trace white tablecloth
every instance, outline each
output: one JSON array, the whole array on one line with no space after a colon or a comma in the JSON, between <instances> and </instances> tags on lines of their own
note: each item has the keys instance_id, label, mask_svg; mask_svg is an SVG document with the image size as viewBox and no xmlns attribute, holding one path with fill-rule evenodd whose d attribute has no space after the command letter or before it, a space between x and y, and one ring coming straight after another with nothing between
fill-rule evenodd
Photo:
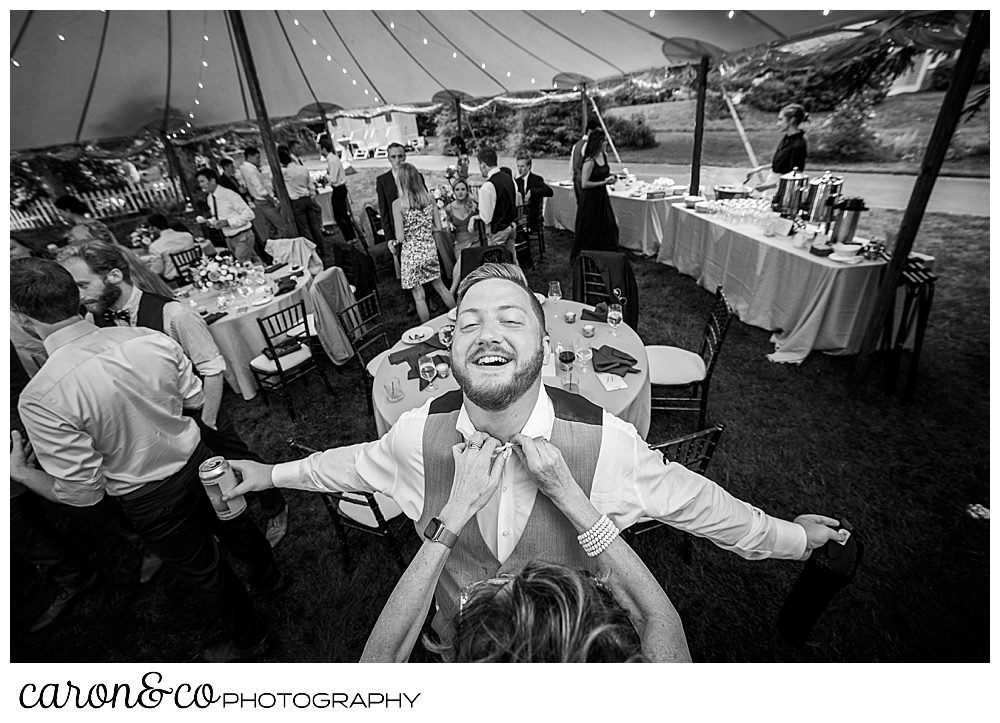
<instances>
[{"instance_id":1,"label":"white tablecloth","mask_svg":"<svg viewBox=\"0 0 1000 723\"><path fill-rule=\"evenodd\" d=\"M749 224L735 225L685 208L683 204L674 204L667 233L657 259L696 279L701 286L712 292L721 284L740 321L775 332L771 338L776 350L767 357L774 362L801 363L813 349L840 356L857 353L872 312L885 263L881 261L863 261L856 265L846 265L794 248L790 237L766 237L758 227Z\"/></svg>"},{"instance_id":2,"label":"white tablecloth","mask_svg":"<svg viewBox=\"0 0 1000 723\"><path fill-rule=\"evenodd\" d=\"M607 344L626 352L637 360L638 374L629 374L624 378L629 388L609 392L604 389L594 372L580 375L574 371L574 380L579 382L580 394L619 418L632 424L644 439L648 433L651 413L651 396L647 356L642 341L634 331L624 323L619 328L619 337L610 337L610 327L605 323L594 321L588 322L580 320L580 311L593 307L564 299L553 305L551 301L543 303L552 342L553 352L558 341L571 342L582 337L583 323L592 323L595 327L595 335L591 340L592 348L596 349ZM419 379L407 379L409 365L404 363L393 365L385 358L376 373L373 389L373 401L377 429L380 436L385 434L396 422L403 413L420 406L433 397L459 388L453 376L435 380L436 390L419 390ZM388 400L384 385L390 376L398 377L405 397L395 403ZM436 330L449 321L445 314L429 320L427 325ZM568 310L577 311L577 321L573 324L566 324L561 316ZM556 387L560 383L557 378L547 376L543 369L543 383ZM406 348L407 344L401 340L390 351L396 352Z\"/></svg>"},{"instance_id":3,"label":"white tablecloth","mask_svg":"<svg viewBox=\"0 0 1000 723\"><path fill-rule=\"evenodd\" d=\"M673 199L669 197L663 199L649 200L642 198L632 198L626 193L609 192L611 202L620 231L619 246L645 256L655 256L663 240ZM545 200L543 215L545 225L571 231L575 231L576 201L573 188L550 183L554 195Z\"/></svg>"}]
</instances>

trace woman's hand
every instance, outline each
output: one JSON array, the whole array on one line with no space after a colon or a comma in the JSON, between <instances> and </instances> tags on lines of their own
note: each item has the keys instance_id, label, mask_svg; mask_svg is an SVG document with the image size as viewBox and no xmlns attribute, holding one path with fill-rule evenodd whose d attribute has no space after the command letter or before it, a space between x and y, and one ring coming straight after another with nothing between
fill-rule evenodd
<instances>
[{"instance_id":1,"label":"woman's hand","mask_svg":"<svg viewBox=\"0 0 1000 723\"><path fill-rule=\"evenodd\" d=\"M499 486L505 464L510 454L509 449L499 455L495 454L499 441L482 432L476 432L468 444L459 444L452 447L455 461L455 475L449 499L442 511L440 517L446 528L457 534L472 517L487 504Z\"/></svg>"},{"instance_id":2,"label":"woman's hand","mask_svg":"<svg viewBox=\"0 0 1000 723\"><path fill-rule=\"evenodd\" d=\"M11 429L10 477L16 481L22 482L30 470L38 469L37 460L31 447L30 441L22 437L19 431Z\"/></svg>"},{"instance_id":3,"label":"woman's hand","mask_svg":"<svg viewBox=\"0 0 1000 723\"><path fill-rule=\"evenodd\" d=\"M537 485L544 494L555 501L580 488L575 482L560 450L542 437L532 438L518 433L512 440L516 445L514 449Z\"/></svg>"}]
</instances>

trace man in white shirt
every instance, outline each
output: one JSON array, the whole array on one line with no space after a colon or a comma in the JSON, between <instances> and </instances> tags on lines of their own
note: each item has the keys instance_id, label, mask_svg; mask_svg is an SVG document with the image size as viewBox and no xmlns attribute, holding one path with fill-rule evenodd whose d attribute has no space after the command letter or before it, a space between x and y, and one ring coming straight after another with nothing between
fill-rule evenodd
<instances>
[{"instance_id":1,"label":"man in white shirt","mask_svg":"<svg viewBox=\"0 0 1000 723\"><path fill-rule=\"evenodd\" d=\"M401 416L397 424L378 441L327 450L301 460L272 466L233 461L245 481L233 493L277 487L314 491L351 490L378 491L392 498L419 527L432 521L446 500L454 474L453 446L467 444L478 430L510 447L518 434L548 441L558 449L596 508L623 529L648 516L703 537L748 559L776 558L804 559L811 550L843 535L831 529L838 521L815 515L802 515L793 522L776 519L739 500L708 479L676 463L665 464L660 453L649 448L633 427L578 396L541 385L541 369L550 349L542 309L519 268L508 264L486 264L468 275L460 287L456 328L451 350L453 372L462 391L449 393ZM476 516L478 525L466 525L438 586L437 601L446 618L455 610L458 591L471 582L514 571L534 554L546 555L536 544L540 534L559 520L540 494L519 454L507 460L498 492ZM563 565L573 561L545 558Z\"/></svg>"},{"instance_id":2,"label":"man in white shirt","mask_svg":"<svg viewBox=\"0 0 1000 723\"><path fill-rule=\"evenodd\" d=\"M282 173L290 199L298 234L314 243L320 256L326 258L327 254L320 213L312 198L315 187L308 170L302 165L294 162L288 150L282 148L278 150L279 161L282 166Z\"/></svg>"},{"instance_id":3,"label":"man in white shirt","mask_svg":"<svg viewBox=\"0 0 1000 723\"><path fill-rule=\"evenodd\" d=\"M291 238L294 234L283 217L269 180L265 178L261 170L261 152L255 147L249 146L244 149L244 161L239 170L243 183L253 202L255 215L253 225L263 244L274 238Z\"/></svg>"},{"instance_id":4,"label":"man in white shirt","mask_svg":"<svg viewBox=\"0 0 1000 723\"><path fill-rule=\"evenodd\" d=\"M348 194L344 167L333 146L332 142L327 136L320 140L321 146L326 153L326 159L329 181L332 189L331 196L331 204L333 215L345 241L351 241L356 237L348 206Z\"/></svg>"},{"instance_id":5,"label":"man in white shirt","mask_svg":"<svg viewBox=\"0 0 1000 723\"><path fill-rule=\"evenodd\" d=\"M213 228L220 229L224 235L227 245L237 261L258 260L254 248L254 238L252 228L252 221L255 217L254 212L238 194L219 185L217 173L211 169L204 168L198 170L196 176L200 187L207 195L207 201L212 214L207 224Z\"/></svg>"},{"instance_id":6,"label":"man in white shirt","mask_svg":"<svg viewBox=\"0 0 1000 723\"><path fill-rule=\"evenodd\" d=\"M512 176L503 172L498 166L498 160L496 150L484 146L477 154L481 173L485 180L479 191L479 216L486 225L488 245L504 245L510 253L510 258L515 259L517 189Z\"/></svg>"},{"instance_id":7,"label":"man in white shirt","mask_svg":"<svg viewBox=\"0 0 1000 723\"><path fill-rule=\"evenodd\" d=\"M179 274L171 255L175 253L192 249L197 245L192 234L188 232L181 232L170 229L167 218L161 214L153 214L147 218L148 225L158 230L159 235L148 248L150 257L149 266L152 271L159 274L168 280L176 279Z\"/></svg>"}]
</instances>

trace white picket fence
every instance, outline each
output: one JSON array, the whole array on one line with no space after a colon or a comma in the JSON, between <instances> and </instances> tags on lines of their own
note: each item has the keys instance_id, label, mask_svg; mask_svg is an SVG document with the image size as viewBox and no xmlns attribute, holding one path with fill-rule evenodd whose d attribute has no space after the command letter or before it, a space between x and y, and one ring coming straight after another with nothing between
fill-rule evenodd
<instances>
[{"instance_id":1,"label":"white picket fence","mask_svg":"<svg viewBox=\"0 0 1000 723\"><path fill-rule=\"evenodd\" d=\"M145 212L152 207L163 205L183 198L179 183L171 180L162 180L151 183L132 184L118 189L79 194L79 198L86 203L94 219L105 219ZM43 199L28 204L25 210L10 209L10 226L12 231L23 230L42 227L64 225L51 200Z\"/></svg>"}]
</instances>

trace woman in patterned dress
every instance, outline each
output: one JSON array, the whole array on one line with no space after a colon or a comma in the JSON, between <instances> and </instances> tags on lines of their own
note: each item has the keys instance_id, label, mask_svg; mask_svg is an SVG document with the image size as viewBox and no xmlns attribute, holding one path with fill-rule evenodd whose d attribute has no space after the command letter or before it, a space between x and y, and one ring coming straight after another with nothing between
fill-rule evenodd
<instances>
[{"instance_id":1,"label":"woman in patterned dress","mask_svg":"<svg viewBox=\"0 0 1000 723\"><path fill-rule=\"evenodd\" d=\"M399 196L392 205L396 229L403 229L400 261L402 289L411 290L420 320L425 324L430 317L425 298L423 284L430 283L449 309L455 307L454 297L442 281L437 249L432 231L441 229L441 222L434 200L424 186L419 173L413 165L403 162L398 173Z\"/></svg>"}]
</instances>

